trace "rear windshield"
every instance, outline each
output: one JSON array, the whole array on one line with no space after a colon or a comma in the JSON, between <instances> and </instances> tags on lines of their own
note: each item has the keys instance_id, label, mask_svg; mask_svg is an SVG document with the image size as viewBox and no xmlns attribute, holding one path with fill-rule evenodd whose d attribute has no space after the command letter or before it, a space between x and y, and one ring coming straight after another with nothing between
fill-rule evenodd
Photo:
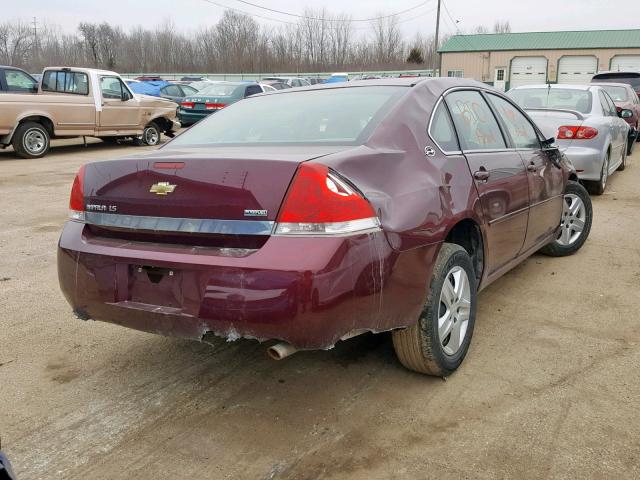
<instances>
[{"instance_id":1,"label":"rear windshield","mask_svg":"<svg viewBox=\"0 0 640 480\"><path fill-rule=\"evenodd\" d=\"M592 95L590 91L585 90L554 88L527 88L513 90L507 94L523 109L543 108L573 110L582 113L590 113L592 108Z\"/></svg>"},{"instance_id":2,"label":"rear windshield","mask_svg":"<svg viewBox=\"0 0 640 480\"><path fill-rule=\"evenodd\" d=\"M238 102L195 125L171 142L168 146L249 144L254 145L287 144L362 144L384 116L392 104L408 91L406 87L388 86L365 87L296 91L260 96Z\"/></svg>"},{"instance_id":3,"label":"rear windshield","mask_svg":"<svg viewBox=\"0 0 640 480\"><path fill-rule=\"evenodd\" d=\"M614 102L625 102L629 100L627 89L623 87L613 86L600 86L610 95Z\"/></svg>"},{"instance_id":4,"label":"rear windshield","mask_svg":"<svg viewBox=\"0 0 640 480\"><path fill-rule=\"evenodd\" d=\"M625 83L630 85L636 90L640 90L640 73L621 73L616 72L612 73L596 74L591 81L598 82Z\"/></svg>"},{"instance_id":5,"label":"rear windshield","mask_svg":"<svg viewBox=\"0 0 640 480\"><path fill-rule=\"evenodd\" d=\"M198 93L204 95L220 97L223 96L241 96L241 91L243 90L243 86L241 86L234 84L212 84L200 89Z\"/></svg>"}]
</instances>

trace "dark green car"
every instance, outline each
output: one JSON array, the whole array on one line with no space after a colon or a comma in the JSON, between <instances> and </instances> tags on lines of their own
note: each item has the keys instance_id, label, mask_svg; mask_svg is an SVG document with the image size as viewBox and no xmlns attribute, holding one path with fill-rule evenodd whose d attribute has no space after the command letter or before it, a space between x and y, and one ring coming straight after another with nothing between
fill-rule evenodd
<instances>
[{"instance_id":1,"label":"dark green car","mask_svg":"<svg viewBox=\"0 0 640 480\"><path fill-rule=\"evenodd\" d=\"M188 126L193 124L205 117L229 105L249 96L268 91L270 87L263 86L257 83L239 82L217 82L206 86L196 94L185 97L178 109L178 118L182 126Z\"/></svg>"}]
</instances>

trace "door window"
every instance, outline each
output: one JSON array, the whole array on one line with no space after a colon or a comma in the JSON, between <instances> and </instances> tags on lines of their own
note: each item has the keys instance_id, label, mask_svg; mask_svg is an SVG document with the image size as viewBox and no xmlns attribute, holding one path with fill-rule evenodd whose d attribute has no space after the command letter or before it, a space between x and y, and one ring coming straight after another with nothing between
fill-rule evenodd
<instances>
[{"instance_id":1,"label":"door window","mask_svg":"<svg viewBox=\"0 0 640 480\"><path fill-rule=\"evenodd\" d=\"M432 138L444 152L454 152L460 150L451 119L444 103L445 102L441 102L435 112L433 118L429 134Z\"/></svg>"},{"instance_id":2,"label":"door window","mask_svg":"<svg viewBox=\"0 0 640 480\"><path fill-rule=\"evenodd\" d=\"M248 97L255 94L262 93L262 90L260 86L256 85L251 85L246 88L245 97Z\"/></svg>"},{"instance_id":3,"label":"door window","mask_svg":"<svg viewBox=\"0 0 640 480\"><path fill-rule=\"evenodd\" d=\"M615 104L608 93L604 92L605 99L609 107L609 109L611 116L617 117L618 116L617 111Z\"/></svg>"},{"instance_id":4,"label":"door window","mask_svg":"<svg viewBox=\"0 0 640 480\"><path fill-rule=\"evenodd\" d=\"M108 99L121 99L123 96L123 87L122 83L119 78L115 77L101 77L100 82L100 86L103 98Z\"/></svg>"},{"instance_id":5,"label":"door window","mask_svg":"<svg viewBox=\"0 0 640 480\"><path fill-rule=\"evenodd\" d=\"M37 84L32 77L21 71L17 70L5 70L5 78L8 91L22 91L33 92L37 90Z\"/></svg>"},{"instance_id":6,"label":"door window","mask_svg":"<svg viewBox=\"0 0 640 480\"><path fill-rule=\"evenodd\" d=\"M88 78L85 73L64 71L47 70L45 73L42 80L42 90L44 91L88 95Z\"/></svg>"},{"instance_id":7,"label":"door window","mask_svg":"<svg viewBox=\"0 0 640 480\"><path fill-rule=\"evenodd\" d=\"M197 93L197 89L194 88L190 86L184 85L180 87L184 93L185 96L193 95Z\"/></svg>"},{"instance_id":8,"label":"door window","mask_svg":"<svg viewBox=\"0 0 640 480\"><path fill-rule=\"evenodd\" d=\"M495 95L489 94L489 98L510 135L516 148L527 149L536 149L540 148L538 136L535 129L524 115L514 106L509 102L502 98Z\"/></svg>"},{"instance_id":9,"label":"door window","mask_svg":"<svg viewBox=\"0 0 640 480\"><path fill-rule=\"evenodd\" d=\"M599 98L602 109L603 115L606 116L611 116L611 112L607 100L603 91L599 91Z\"/></svg>"},{"instance_id":10,"label":"door window","mask_svg":"<svg viewBox=\"0 0 640 480\"><path fill-rule=\"evenodd\" d=\"M175 85L169 85L165 87L164 86L163 93L169 96L179 97L182 96L180 89Z\"/></svg>"},{"instance_id":11,"label":"door window","mask_svg":"<svg viewBox=\"0 0 640 480\"><path fill-rule=\"evenodd\" d=\"M455 91L446 96L446 102L452 115L461 145L464 150L493 150L506 148L506 144L494 115L485 101L478 91L469 90L467 91Z\"/></svg>"}]
</instances>

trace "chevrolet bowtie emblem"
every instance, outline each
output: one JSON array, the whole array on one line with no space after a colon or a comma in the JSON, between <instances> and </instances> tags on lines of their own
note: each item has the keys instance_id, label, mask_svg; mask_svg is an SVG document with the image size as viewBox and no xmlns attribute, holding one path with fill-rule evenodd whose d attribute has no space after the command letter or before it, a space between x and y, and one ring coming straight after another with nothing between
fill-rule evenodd
<instances>
[{"instance_id":1,"label":"chevrolet bowtie emblem","mask_svg":"<svg viewBox=\"0 0 640 480\"><path fill-rule=\"evenodd\" d=\"M153 184L150 189L150 193L155 193L158 195L167 195L168 193L172 193L175 189L177 185L173 185L168 182L158 182L160 183Z\"/></svg>"}]
</instances>

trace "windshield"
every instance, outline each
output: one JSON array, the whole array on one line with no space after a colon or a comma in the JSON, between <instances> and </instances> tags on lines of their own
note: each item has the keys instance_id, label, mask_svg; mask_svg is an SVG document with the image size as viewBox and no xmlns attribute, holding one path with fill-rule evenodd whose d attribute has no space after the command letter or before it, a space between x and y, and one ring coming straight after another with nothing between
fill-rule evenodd
<instances>
[{"instance_id":1,"label":"windshield","mask_svg":"<svg viewBox=\"0 0 640 480\"><path fill-rule=\"evenodd\" d=\"M407 92L407 87L374 86L368 87L329 89L290 92L260 96L238 102L195 125L171 142L167 147L190 145L211 145L248 144L257 145L280 144L361 144L385 115L391 105Z\"/></svg>"},{"instance_id":2,"label":"windshield","mask_svg":"<svg viewBox=\"0 0 640 480\"><path fill-rule=\"evenodd\" d=\"M592 95L589 91L585 90L554 88L526 88L513 90L507 94L520 106L525 109L543 108L556 109L573 110L582 113L590 113L592 108Z\"/></svg>"},{"instance_id":3,"label":"windshield","mask_svg":"<svg viewBox=\"0 0 640 480\"><path fill-rule=\"evenodd\" d=\"M628 95L626 88L622 87L614 86L602 86L603 89L610 95L614 102L625 102L629 100Z\"/></svg>"},{"instance_id":4,"label":"windshield","mask_svg":"<svg viewBox=\"0 0 640 480\"><path fill-rule=\"evenodd\" d=\"M200 89L198 93L204 95L220 97L221 96L233 96L237 89L238 93L236 96L239 96L239 92L242 87L235 84L228 84L218 83L216 84L212 84Z\"/></svg>"}]
</instances>

